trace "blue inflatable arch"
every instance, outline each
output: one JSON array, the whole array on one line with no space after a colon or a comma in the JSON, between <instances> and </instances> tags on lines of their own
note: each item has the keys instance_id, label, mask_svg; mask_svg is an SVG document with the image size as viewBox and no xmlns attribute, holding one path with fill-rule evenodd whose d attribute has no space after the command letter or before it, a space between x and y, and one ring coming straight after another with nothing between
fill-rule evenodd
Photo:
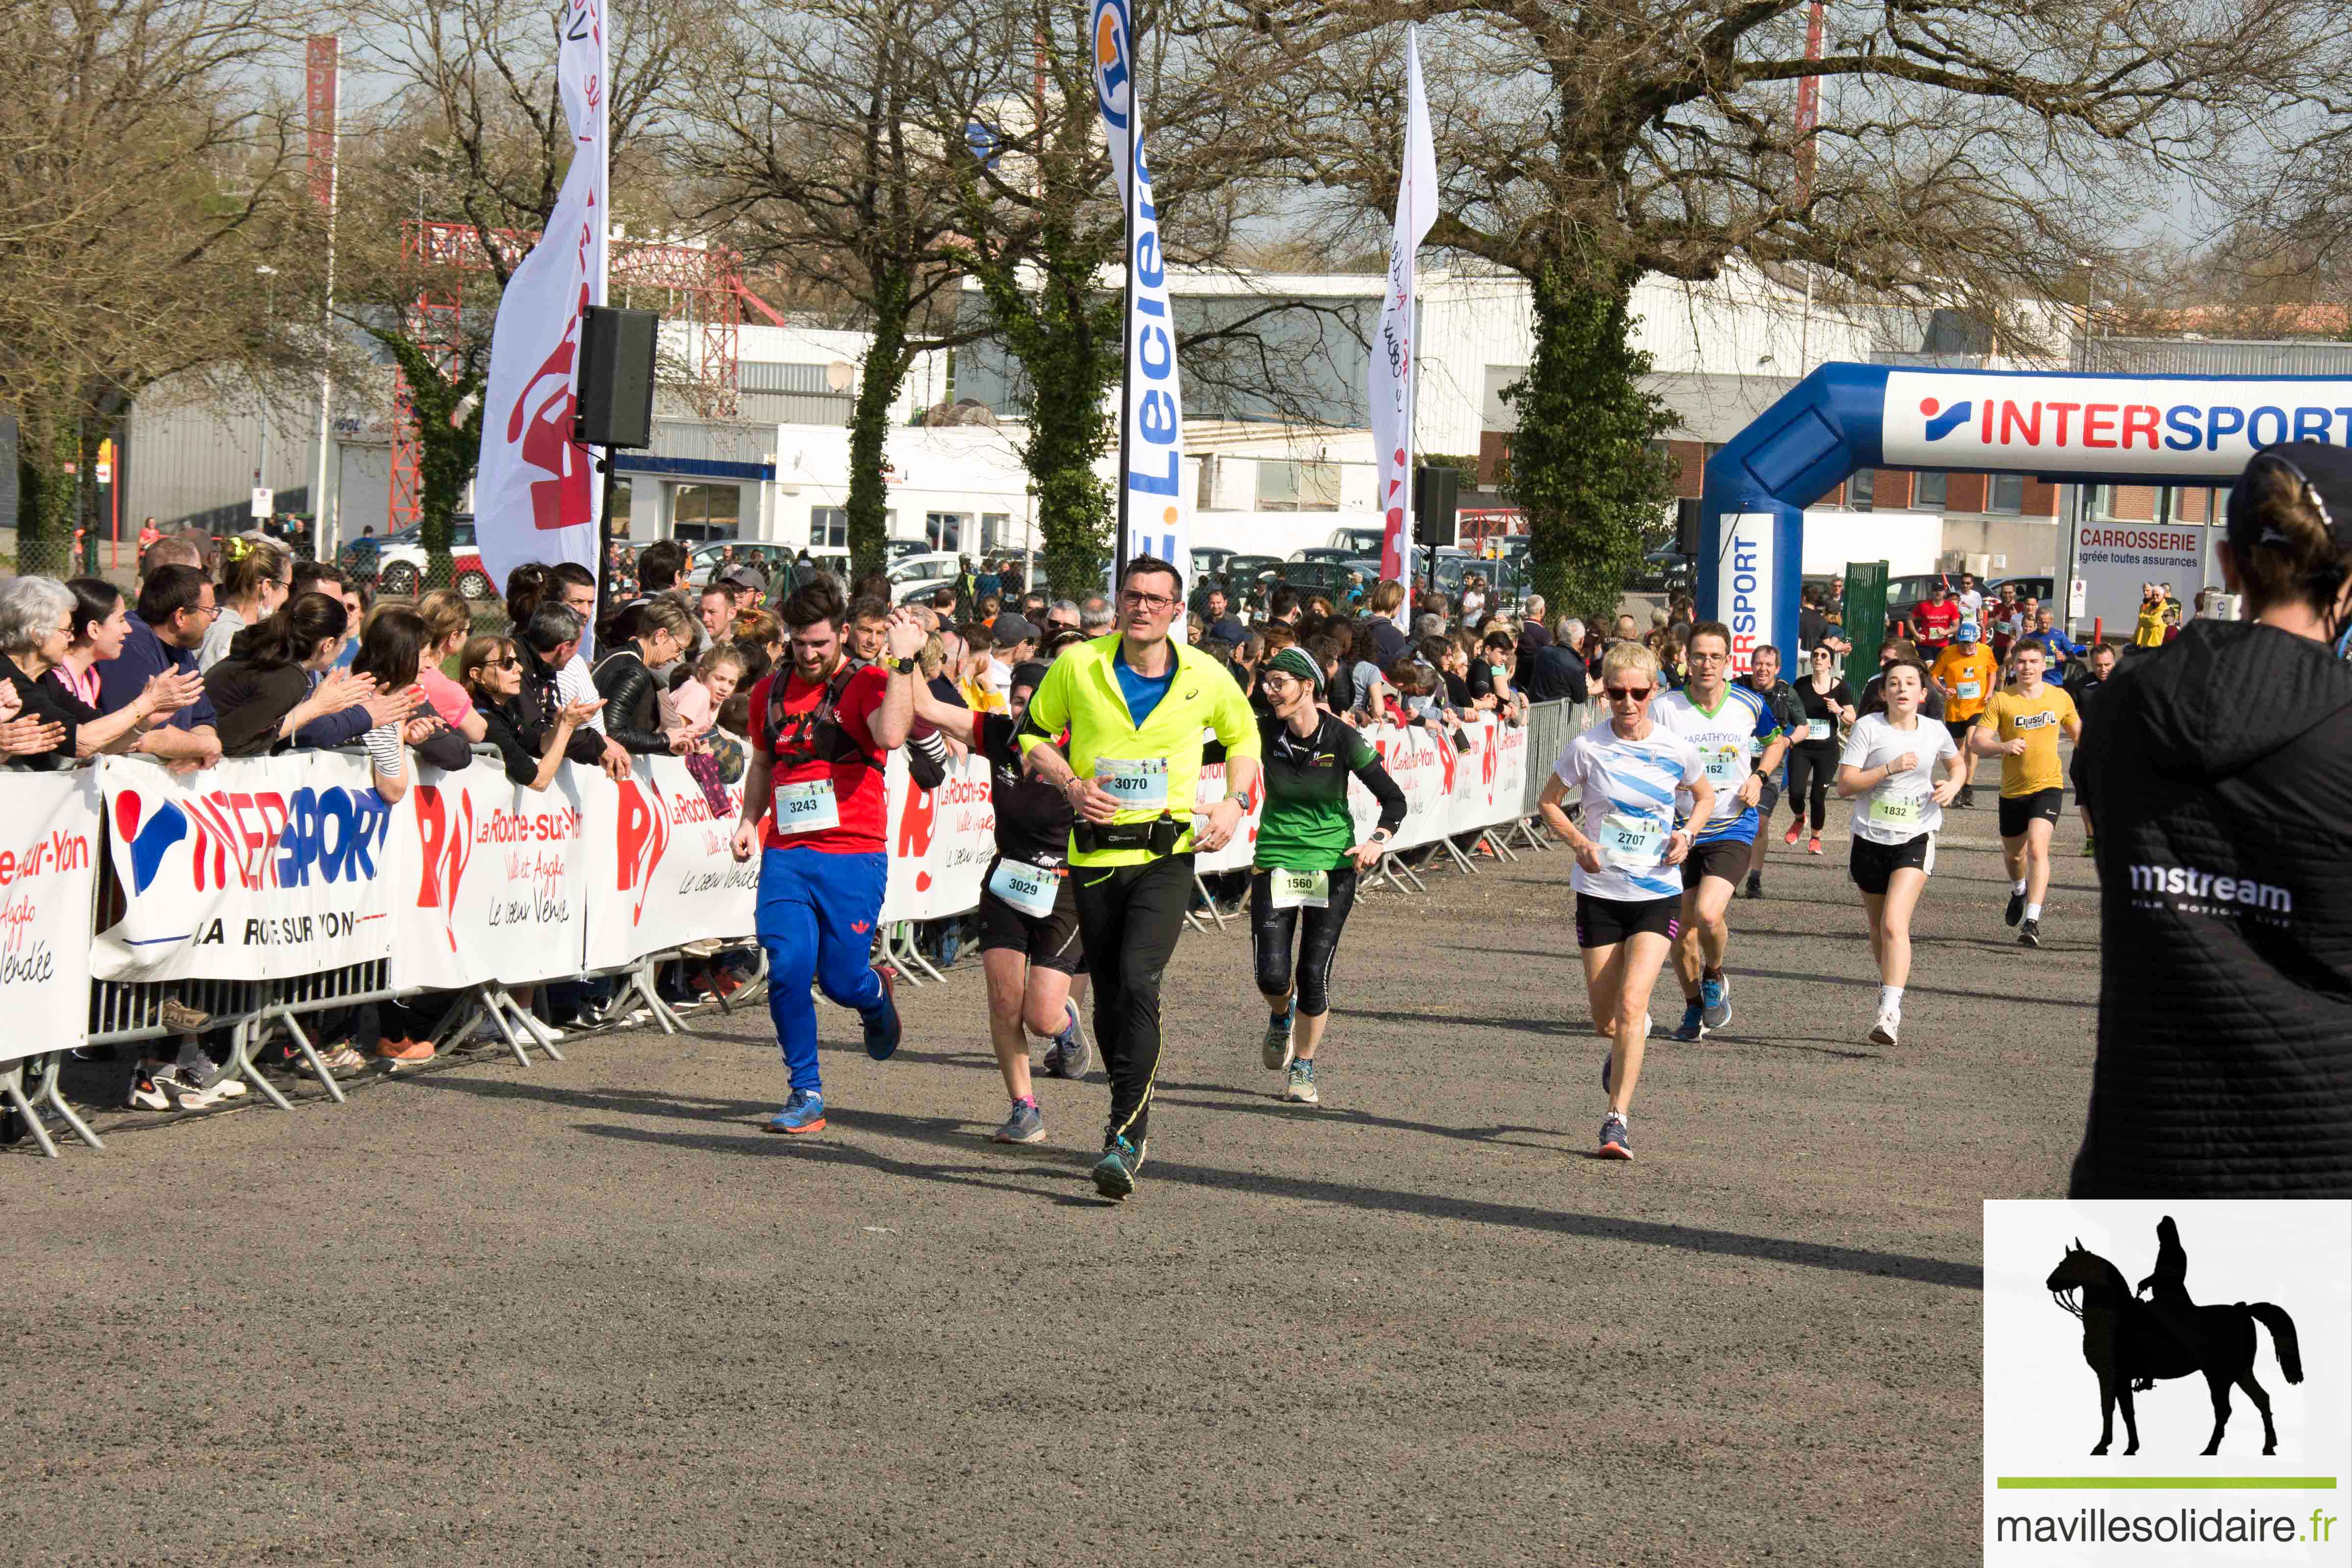
<instances>
[{"instance_id":1,"label":"blue inflatable arch","mask_svg":"<svg viewBox=\"0 0 2352 1568\"><path fill-rule=\"evenodd\" d=\"M1802 571L1803 510L1858 470L1874 468L2015 473L2074 484L2229 485L2260 447L2288 439L2315 439L2352 447L2352 379L2337 377L2155 376L1940 370L1833 363L1818 367L1710 458L1706 468L1696 594L1699 614L1733 628L1733 668L1744 673L1758 645L1793 648Z\"/></svg>"}]
</instances>

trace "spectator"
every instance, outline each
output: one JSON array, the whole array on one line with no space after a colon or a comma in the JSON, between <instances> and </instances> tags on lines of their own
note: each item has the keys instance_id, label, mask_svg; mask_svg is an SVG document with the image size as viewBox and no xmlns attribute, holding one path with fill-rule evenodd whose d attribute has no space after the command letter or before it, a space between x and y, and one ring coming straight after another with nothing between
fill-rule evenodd
<instances>
[{"instance_id":1,"label":"spectator","mask_svg":"<svg viewBox=\"0 0 2352 1568\"><path fill-rule=\"evenodd\" d=\"M983 558L976 581L976 592L983 605L982 619L993 613L985 607L985 602L992 598L1000 598L1004 591L1002 576L996 564L992 561Z\"/></svg>"},{"instance_id":2,"label":"spectator","mask_svg":"<svg viewBox=\"0 0 2352 1568\"><path fill-rule=\"evenodd\" d=\"M508 637L471 637L458 657L458 682L470 695L488 742L499 749L506 774L513 783L540 791L548 788L596 703L558 706L545 723L536 711L526 712L523 701L524 661L519 643Z\"/></svg>"},{"instance_id":3,"label":"spectator","mask_svg":"<svg viewBox=\"0 0 2352 1568\"><path fill-rule=\"evenodd\" d=\"M1082 624L1081 611L1076 602L1066 599L1052 601L1045 613L1045 628L1048 636L1063 629L1080 630Z\"/></svg>"},{"instance_id":4,"label":"spectator","mask_svg":"<svg viewBox=\"0 0 2352 1568\"><path fill-rule=\"evenodd\" d=\"M690 725L714 724L720 710L741 685L744 673L743 657L730 642L716 645L701 657L692 676L674 690L673 697L678 716Z\"/></svg>"},{"instance_id":5,"label":"spectator","mask_svg":"<svg viewBox=\"0 0 2352 1568\"><path fill-rule=\"evenodd\" d=\"M151 516L145 519L137 535L135 547L142 552L163 537L157 524L156 519Z\"/></svg>"},{"instance_id":6,"label":"spectator","mask_svg":"<svg viewBox=\"0 0 2352 1568\"><path fill-rule=\"evenodd\" d=\"M446 770L462 769L471 757L464 740L430 711L416 679L429 639L425 619L410 607L390 604L367 618L360 637L361 647L351 667L354 675L371 679L377 692L394 694L402 700L397 715L386 714L364 736L375 788L389 805L404 798L411 777L405 752L415 746L425 762Z\"/></svg>"},{"instance_id":7,"label":"spectator","mask_svg":"<svg viewBox=\"0 0 2352 1568\"><path fill-rule=\"evenodd\" d=\"M75 623L77 629L60 663L47 678L92 710L100 710L100 684L97 665L120 655L131 627L122 595L111 583L99 578L77 578L64 584L76 597Z\"/></svg>"},{"instance_id":8,"label":"spectator","mask_svg":"<svg viewBox=\"0 0 2352 1568\"><path fill-rule=\"evenodd\" d=\"M843 635L851 658L861 664L876 662L883 656L891 609L887 594L860 595L852 600Z\"/></svg>"},{"instance_id":9,"label":"spectator","mask_svg":"<svg viewBox=\"0 0 2352 1568\"><path fill-rule=\"evenodd\" d=\"M1237 646L1247 634L1247 629L1240 619L1232 614L1228 598L1223 587L1211 586L1204 595L1202 618L1206 635Z\"/></svg>"},{"instance_id":10,"label":"spectator","mask_svg":"<svg viewBox=\"0 0 2352 1568\"><path fill-rule=\"evenodd\" d=\"M695 748L695 736L683 728L672 731L663 729L653 668L674 662L692 639L695 623L674 600L659 597L633 607L628 638L601 659L594 672L595 692L606 705L606 733L629 752L639 754L686 754ZM567 704L586 699L572 699L566 693Z\"/></svg>"},{"instance_id":11,"label":"spectator","mask_svg":"<svg viewBox=\"0 0 2352 1568\"><path fill-rule=\"evenodd\" d=\"M204 556L191 538L175 534L164 536L142 552L138 571L141 584L158 568L166 565L183 565L204 571Z\"/></svg>"},{"instance_id":12,"label":"spectator","mask_svg":"<svg viewBox=\"0 0 2352 1568\"><path fill-rule=\"evenodd\" d=\"M227 564L216 592L219 608L197 651L198 668L203 672L227 656L235 634L271 615L285 602L291 586L292 554L272 540L244 534L231 537L223 547Z\"/></svg>"},{"instance_id":13,"label":"spectator","mask_svg":"<svg viewBox=\"0 0 2352 1568\"><path fill-rule=\"evenodd\" d=\"M469 742L480 742L487 737L471 699L461 684L445 672L445 667L457 658L471 637L471 609L462 595L450 589L436 589L422 596L415 608L425 622L429 639L417 679L435 714L446 724L462 733Z\"/></svg>"},{"instance_id":14,"label":"spectator","mask_svg":"<svg viewBox=\"0 0 2352 1568\"><path fill-rule=\"evenodd\" d=\"M1589 700L1588 675L1579 652L1582 638L1582 624L1573 617L1561 617L1557 638L1539 647L1523 689L1528 700L1583 703Z\"/></svg>"},{"instance_id":15,"label":"spectator","mask_svg":"<svg viewBox=\"0 0 2352 1568\"><path fill-rule=\"evenodd\" d=\"M1114 611L1108 600L1101 595L1090 596L1080 603L1080 627L1088 638L1094 638L1106 634L1111 629L1115 617Z\"/></svg>"},{"instance_id":16,"label":"spectator","mask_svg":"<svg viewBox=\"0 0 2352 1568\"><path fill-rule=\"evenodd\" d=\"M1525 685L1531 678L1538 651L1550 643L1546 623L1547 605L1542 595L1531 594L1527 598L1510 660L1512 679L1515 684Z\"/></svg>"},{"instance_id":17,"label":"spectator","mask_svg":"<svg viewBox=\"0 0 2352 1568\"><path fill-rule=\"evenodd\" d=\"M738 646L748 642L758 647L770 668L782 663L785 655L784 636L779 618L771 611L756 610L738 618L733 631Z\"/></svg>"},{"instance_id":18,"label":"spectator","mask_svg":"<svg viewBox=\"0 0 2352 1568\"><path fill-rule=\"evenodd\" d=\"M736 635L734 596L724 584L714 583L704 587L697 602L697 615L702 627L706 647L715 647L731 641Z\"/></svg>"},{"instance_id":19,"label":"spectator","mask_svg":"<svg viewBox=\"0 0 2352 1568\"><path fill-rule=\"evenodd\" d=\"M98 665L101 713L114 713L138 700L155 676L173 671L198 676L194 653L214 617L213 586L196 568L176 564L157 567L146 579L120 655ZM133 749L177 766L209 766L221 757L212 703L200 693L173 712L168 723L142 732Z\"/></svg>"},{"instance_id":20,"label":"spectator","mask_svg":"<svg viewBox=\"0 0 2352 1568\"><path fill-rule=\"evenodd\" d=\"M582 628L580 619L559 604L541 604L514 630L513 638L520 662L519 687L513 698L519 730L528 746L531 737L552 726L565 709L585 710L591 703L600 710L604 700L594 695L572 702L562 697L561 672L575 655ZM621 751L616 763L603 734L588 728L587 715L565 743L564 753L573 763L602 766L614 777L625 776L628 768L627 754Z\"/></svg>"},{"instance_id":21,"label":"spectator","mask_svg":"<svg viewBox=\"0 0 2352 1568\"><path fill-rule=\"evenodd\" d=\"M1008 612L999 616L991 630L992 646L986 678L991 692L1008 700L1013 668L1034 658L1039 636L1037 628L1022 616Z\"/></svg>"},{"instance_id":22,"label":"spectator","mask_svg":"<svg viewBox=\"0 0 2352 1568\"><path fill-rule=\"evenodd\" d=\"M1354 626L1349 650L1349 686L1352 700L1351 708L1360 717L1375 720L1383 708L1387 687L1381 654L1381 640L1374 629L1381 622L1367 619Z\"/></svg>"},{"instance_id":23,"label":"spectator","mask_svg":"<svg viewBox=\"0 0 2352 1568\"><path fill-rule=\"evenodd\" d=\"M215 708L223 755L232 757L263 756L300 741L300 731L319 720L357 710L360 736L376 725L405 721L414 705L399 692L378 693L371 683L345 670L332 669L347 633L349 616L342 604L326 595L313 592L290 598L268 617L239 633L229 654L205 674L205 694Z\"/></svg>"},{"instance_id":24,"label":"spectator","mask_svg":"<svg viewBox=\"0 0 2352 1568\"><path fill-rule=\"evenodd\" d=\"M959 634L965 647L961 668L957 672L959 691L965 706L976 712L1007 712L1007 700L991 686L989 677L995 640L990 627L978 620L962 626Z\"/></svg>"},{"instance_id":25,"label":"spectator","mask_svg":"<svg viewBox=\"0 0 2352 1568\"><path fill-rule=\"evenodd\" d=\"M676 540L656 540L646 544L637 554L635 564L638 588L641 595L649 597L658 595L677 595L678 580L685 564L685 550Z\"/></svg>"}]
</instances>

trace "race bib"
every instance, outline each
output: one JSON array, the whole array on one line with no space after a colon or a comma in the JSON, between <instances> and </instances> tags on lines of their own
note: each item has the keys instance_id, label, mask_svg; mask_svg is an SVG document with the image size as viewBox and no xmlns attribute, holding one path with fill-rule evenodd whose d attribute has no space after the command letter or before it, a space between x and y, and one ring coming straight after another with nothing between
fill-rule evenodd
<instances>
[{"instance_id":1,"label":"race bib","mask_svg":"<svg viewBox=\"0 0 2352 1568\"><path fill-rule=\"evenodd\" d=\"M1748 770L1741 748L1735 744L1726 744L1706 752L1703 768L1709 781L1718 791L1735 785Z\"/></svg>"},{"instance_id":2,"label":"race bib","mask_svg":"<svg viewBox=\"0 0 2352 1568\"><path fill-rule=\"evenodd\" d=\"M1957 697L1962 700L1975 700L1981 695L1981 683L1975 679L1962 679L1957 685Z\"/></svg>"},{"instance_id":3,"label":"race bib","mask_svg":"<svg viewBox=\"0 0 2352 1568\"><path fill-rule=\"evenodd\" d=\"M1055 871L1012 858L1001 858L988 883L991 891L1011 907L1034 919L1049 918L1056 908L1060 889L1060 878Z\"/></svg>"},{"instance_id":4,"label":"race bib","mask_svg":"<svg viewBox=\"0 0 2352 1568\"><path fill-rule=\"evenodd\" d=\"M1916 827L1922 820L1927 795L1917 792L1906 792L1897 794L1881 794L1873 798L1869 810L1869 818L1874 824L1893 827Z\"/></svg>"},{"instance_id":5,"label":"race bib","mask_svg":"<svg viewBox=\"0 0 2352 1568\"><path fill-rule=\"evenodd\" d=\"M1270 871L1270 902L1275 909L1306 908L1327 909L1328 904L1329 874L1328 870L1309 872L1276 868Z\"/></svg>"},{"instance_id":6,"label":"race bib","mask_svg":"<svg viewBox=\"0 0 2352 1568\"><path fill-rule=\"evenodd\" d=\"M1832 731L1832 721L1826 718L1812 718L1808 720L1807 733L1807 741L1816 742L1830 739Z\"/></svg>"},{"instance_id":7,"label":"race bib","mask_svg":"<svg viewBox=\"0 0 2352 1568\"><path fill-rule=\"evenodd\" d=\"M833 829L840 826L834 781L829 778L779 784L774 788L772 810L778 834L789 836Z\"/></svg>"},{"instance_id":8,"label":"race bib","mask_svg":"<svg viewBox=\"0 0 2352 1568\"><path fill-rule=\"evenodd\" d=\"M1166 758L1126 759L1097 757L1094 763L1095 782L1124 809L1165 811L1169 797L1168 764Z\"/></svg>"},{"instance_id":9,"label":"race bib","mask_svg":"<svg viewBox=\"0 0 2352 1568\"><path fill-rule=\"evenodd\" d=\"M1604 865L1625 870L1654 870L1662 864L1668 828L1658 817L1612 812L1601 816L1596 841Z\"/></svg>"}]
</instances>

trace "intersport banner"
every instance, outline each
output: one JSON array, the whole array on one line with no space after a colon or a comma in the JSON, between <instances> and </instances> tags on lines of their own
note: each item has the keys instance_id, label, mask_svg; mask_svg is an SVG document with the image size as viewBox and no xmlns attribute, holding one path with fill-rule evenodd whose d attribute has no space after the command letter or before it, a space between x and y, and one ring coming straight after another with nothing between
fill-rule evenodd
<instances>
[{"instance_id":1,"label":"intersport banner","mask_svg":"<svg viewBox=\"0 0 2352 1568\"><path fill-rule=\"evenodd\" d=\"M0 773L0 1015L8 1024L0 1033L0 1061L80 1046L87 1037L91 917L96 883L100 805L97 782L88 769L72 773Z\"/></svg>"},{"instance_id":2,"label":"intersport banner","mask_svg":"<svg viewBox=\"0 0 2352 1568\"><path fill-rule=\"evenodd\" d=\"M760 858L737 863L730 846L741 802L740 785L729 786L725 811L716 809L678 757L641 755L628 778L616 783L599 771L566 766L586 820L587 907L583 967L589 971L616 967L688 941L747 937L753 932Z\"/></svg>"},{"instance_id":3,"label":"intersport banner","mask_svg":"<svg viewBox=\"0 0 2352 1568\"><path fill-rule=\"evenodd\" d=\"M458 990L492 978L511 985L573 976L581 973L588 900L587 815L578 795L579 773L564 768L543 792L513 784L496 762L480 760L454 773L425 768L395 812L390 859L396 935L388 975L396 988Z\"/></svg>"},{"instance_id":4,"label":"intersport banner","mask_svg":"<svg viewBox=\"0 0 2352 1568\"><path fill-rule=\"evenodd\" d=\"M224 762L212 768L176 775L139 759L107 757L99 764L111 868L123 893L119 916L97 933L91 955L92 974L104 980L274 979L385 959L392 947L392 900L386 857L394 812L375 790L365 756L309 752Z\"/></svg>"}]
</instances>

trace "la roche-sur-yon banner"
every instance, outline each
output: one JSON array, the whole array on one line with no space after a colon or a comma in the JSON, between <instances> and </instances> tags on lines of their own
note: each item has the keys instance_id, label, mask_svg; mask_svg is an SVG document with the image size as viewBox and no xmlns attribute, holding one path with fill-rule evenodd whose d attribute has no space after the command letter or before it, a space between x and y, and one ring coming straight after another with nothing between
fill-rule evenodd
<instances>
[{"instance_id":1,"label":"la roche-sur-yon banner","mask_svg":"<svg viewBox=\"0 0 2352 1568\"><path fill-rule=\"evenodd\" d=\"M0 774L0 803L7 826L0 835L0 1014L8 1023L0 1032L0 1061L77 1047L87 1037L91 921L100 834L100 795L89 769L69 773Z\"/></svg>"},{"instance_id":2,"label":"la roche-sur-yon banner","mask_svg":"<svg viewBox=\"0 0 2352 1568\"><path fill-rule=\"evenodd\" d=\"M740 784L728 787L726 810L716 808L678 757L638 757L630 774L617 783L597 771L569 769L586 821L584 968L613 969L692 940L748 937L754 930L760 858L736 862L730 846L741 803Z\"/></svg>"},{"instance_id":3,"label":"la roche-sur-yon banner","mask_svg":"<svg viewBox=\"0 0 2352 1568\"><path fill-rule=\"evenodd\" d=\"M396 936L389 973L394 988L457 990L491 978L510 985L572 977L580 973L588 903L587 818L578 794L583 770L562 768L545 791L517 785L496 763L479 760L457 773L424 768L396 811L390 857Z\"/></svg>"},{"instance_id":4,"label":"la roche-sur-yon banner","mask_svg":"<svg viewBox=\"0 0 2352 1568\"><path fill-rule=\"evenodd\" d=\"M100 763L110 863L123 894L121 908L96 935L89 966L99 980L138 981L197 978L266 980L383 960L392 951L391 896L385 853L394 811L375 790L367 758L331 752L297 752L271 758L228 760L205 770L173 774L138 759L106 757Z\"/></svg>"}]
</instances>

